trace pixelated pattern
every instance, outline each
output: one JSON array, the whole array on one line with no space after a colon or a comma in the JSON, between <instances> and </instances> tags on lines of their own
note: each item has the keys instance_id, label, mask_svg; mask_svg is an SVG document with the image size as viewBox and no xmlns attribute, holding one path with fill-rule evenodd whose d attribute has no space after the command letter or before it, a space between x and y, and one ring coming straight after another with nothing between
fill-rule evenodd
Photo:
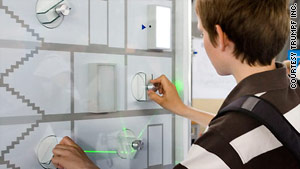
<instances>
[{"instance_id":1,"label":"pixelated pattern","mask_svg":"<svg viewBox=\"0 0 300 169\"><path fill-rule=\"evenodd\" d=\"M39 52L40 47L36 47L36 48L30 51L30 53L26 54L26 56L21 58L21 60L16 62L15 64L11 65L9 69L6 69L5 73L0 74L0 87L6 88L5 89L5 90L18 99L22 100L22 103L26 104L26 105L34 110L38 115L42 115L42 119L45 114L45 111L43 110L29 99L27 98L14 88L11 88L9 84L4 83L4 79L5 77L9 77L9 75L13 73L22 66L24 65ZM30 133L34 131L39 125L42 121L42 120L38 120L33 124L32 123L31 127L26 129L25 132L21 133L19 137L18 137L13 141L11 143L4 151L1 151L0 162L0 164L4 164L9 168L15 169L19 169L21 168L15 165L16 164L11 164L10 160L5 160L4 156L10 152L10 150L14 149L16 145L20 144L21 141L25 139L25 137L30 135ZM41 42L43 46L44 40L44 38L41 38L38 33L36 33L34 29L31 29L29 25L24 22L24 20L21 20L19 16L15 15L14 12L9 10L7 6L3 6L3 2L4 1L0 0L0 9L4 9L5 10L5 14L9 15L11 19L15 20L15 22L20 24L21 27L26 29L27 33L28 32L40 42Z\"/></svg>"},{"instance_id":2,"label":"pixelated pattern","mask_svg":"<svg viewBox=\"0 0 300 169\"><path fill-rule=\"evenodd\" d=\"M42 45L34 48L18 61L13 64L7 69L6 69L4 73L0 73L0 87L5 89L5 91L9 93L17 99L21 100L23 104L35 111L37 115L41 115L41 120L37 120L28 128L27 128L14 139L10 143L10 144L6 146L5 150L0 152L0 165L4 165L8 168L15 169L20 169L20 166L18 166L7 159L5 159L6 155L8 154L18 145L37 129L41 123L45 122L45 110L42 110L40 106L33 102L23 94L19 91L12 87L11 87L9 83L5 83L4 79L10 77L15 71L19 69L35 57L44 46L44 38L39 35L36 31L29 26L31 25L26 24L24 20L18 16L11 10L6 6L3 5L3 0L0 0L0 9L4 10L6 15L7 15L23 28L35 38Z\"/></svg>"}]
</instances>

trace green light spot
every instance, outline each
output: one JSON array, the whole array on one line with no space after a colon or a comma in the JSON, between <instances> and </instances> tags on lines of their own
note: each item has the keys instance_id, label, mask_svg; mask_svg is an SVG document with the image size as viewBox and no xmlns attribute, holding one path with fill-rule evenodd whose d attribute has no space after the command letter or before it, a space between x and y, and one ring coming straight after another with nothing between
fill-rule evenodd
<instances>
[{"instance_id":1,"label":"green light spot","mask_svg":"<svg viewBox=\"0 0 300 169\"><path fill-rule=\"evenodd\" d=\"M117 154L117 151L96 151L84 150L85 153L92 153L105 154Z\"/></svg>"},{"instance_id":2,"label":"green light spot","mask_svg":"<svg viewBox=\"0 0 300 169\"><path fill-rule=\"evenodd\" d=\"M179 161L175 161L175 165L179 164L181 162Z\"/></svg>"},{"instance_id":3,"label":"green light spot","mask_svg":"<svg viewBox=\"0 0 300 169\"><path fill-rule=\"evenodd\" d=\"M174 84L177 90L178 91L182 91L184 88L183 82L181 81L175 81Z\"/></svg>"}]
</instances>

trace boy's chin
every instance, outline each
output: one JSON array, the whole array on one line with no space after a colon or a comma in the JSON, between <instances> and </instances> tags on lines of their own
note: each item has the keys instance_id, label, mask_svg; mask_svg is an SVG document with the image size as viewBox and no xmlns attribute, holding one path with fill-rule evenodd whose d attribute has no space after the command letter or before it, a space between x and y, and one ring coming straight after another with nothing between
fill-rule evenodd
<instances>
[{"instance_id":1,"label":"boy's chin","mask_svg":"<svg viewBox=\"0 0 300 169\"><path fill-rule=\"evenodd\" d=\"M228 72L218 71L217 70L217 74L221 76L228 76L232 74Z\"/></svg>"}]
</instances>

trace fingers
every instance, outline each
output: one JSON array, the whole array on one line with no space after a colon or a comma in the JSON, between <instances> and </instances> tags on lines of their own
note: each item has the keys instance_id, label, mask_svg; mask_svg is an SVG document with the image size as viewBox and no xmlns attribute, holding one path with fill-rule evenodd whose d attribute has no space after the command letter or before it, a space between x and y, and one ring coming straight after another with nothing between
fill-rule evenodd
<instances>
[{"instance_id":1,"label":"fingers","mask_svg":"<svg viewBox=\"0 0 300 169\"><path fill-rule=\"evenodd\" d=\"M64 169L64 167L58 164L54 164L52 161L52 164L56 167L54 168L60 169Z\"/></svg>"},{"instance_id":2,"label":"fingers","mask_svg":"<svg viewBox=\"0 0 300 169\"><path fill-rule=\"evenodd\" d=\"M67 152L72 151L67 147L62 147L58 145L52 150L52 151L55 157L58 156L66 156L67 154Z\"/></svg>"},{"instance_id":3,"label":"fingers","mask_svg":"<svg viewBox=\"0 0 300 169\"><path fill-rule=\"evenodd\" d=\"M58 144L52 151L55 157L56 156L68 156L75 153L78 154L79 151L82 151L78 148L73 146Z\"/></svg>"},{"instance_id":4,"label":"fingers","mask_svg":"<svg viewBox=\"0 0 300 169\"><path fill-rule=\"evenodd\" d=\"M149 81L153 84L157 84L158 86L161 85L160 88L167 89L168 89L171 82L169 81L165 75L161 75L159 78Z\"/></svg>"},{"instance_id":5,"label":"fingers","mask_svg":"<svg viewBox=\"0 0 300 169\"><path fill-rule=\"evenodd\" d=\"M154 84L161 83L162 80L164 75L161 76L155 79L151 80L149 81Z\"/></svg>"},{"instance_id":6,"label":"fingers","mask_svg":"<svg viewBox=\"0 0 300 169\"><path fill-rule=\"evenodd\" d=\"M52 162L56 168L63 169L64 169L63 164L62 165L63 161L65 161L63 157L55 156L52 158Z\"/></svg>"},{"instance_id":7,"label":"fingers","mask_svg":"<svg viewBox=\"0 0 300 169\"><path fill-rule=\"evenodd\" d=\"M79 150L81 150L80 146L75 143L70 137L66 136L61 140L60 144L65 145L67 145L72 146L78 149Z\"/></svg>"},{"instance_id":8,"label":"fingers","mask_svg":"<svg viewBox=\"0 0 300 169\"><path fill-rule=\"evenodd\" d=\"M54 149L58 149L69 150L69 147L71 146L61 144L57 144Z\"/></svg>"},{"instance_id":9,"label":"fingers","mask_svg":"<svg viewBox=\"0 0 300 169\"><path fill-rule=\"evenodd\" d=\"M163 88L159 88L159 94L164 94Z\"/></svg>"},{"instance_id":10,"label":"fingers","mask_svg":"<svg viewBox=\"0 0 300 169\"><path fill-rule=\"evenodd\" d=\"M148 90L148 95L150 99L161 105L163 102L163 98L157 94L155 92L150 90L149 92Z\"/></svg>"},{"instance_id":11,"label":"fingers","mask_svg":"<svg viewBox=\"0 0 300 169\"><path fill-rule=\"evenodd\" d=\"M73 145L77 146L77 145L70 137L66 136L61 140L60 144L70 145L71 146L75 146Z\"/></svg>"},{"instance_id":12,"label":"fingers","mask_svg":"<svg viewBox=\"0 0 300 169\"><path fill-rule=\"evenodd\" d=\"M155 87L153 91L156 92L158 91L160 94L163 94L163 88L161 84L159 83L157 83L153 85L155 86Z\"/></svg>"},{"instance_id":13,"label":"fingers","mask_svg":"<svg viewBox=\"0 0 300 169\"><path fill-rule=\"evenodd\" d=\"M159 83L163 83L161 82L165 80L166 79L167 79L165 75L161 75L161 76L157 78L150 81L150 82L154 84Z\"/></svg>"},{"instance_id":14,"label":"fingers","mask_svg":"<svg viewBox=\"0 0 300 169\"><path fill-rule=\"evenodd\" d=\"M66 168L62 166L66 166L68 161L67 159L79 153L78 152L77 148L73 146L65 145L58 144L53 150L53 153L54 155L52 159L52 163L58 168L61 169L63 169Z\"/></svg>"},{"instance_id":15,"label":"fingers","mask_svg":"<svg viewBox=\"0 0 300 169\"><path fill-rule=\"evenodd\" d=\"M99 169L98 167L94 165L92 161L90 160L89 159L82 149L72 140L68 137L64 137L62 141L53 149L53 153L54 155L52 159L52 163L58 168L62 169L66 168L71 169L81 169L86 168L95 169Z\"/></svg>"},{"instance_id":16,"label":"fingers","mask_svg":"<svg viewBox=\"0 0 300 169\"><path fill-rule=\"evenodd\" d=\"M157 92L158 90L159 94L163 94L164 92L162 91L164 91L161 85L159 84L154 84L155 87L152 89L152 91Z\"/></svg>"}]
</instances>

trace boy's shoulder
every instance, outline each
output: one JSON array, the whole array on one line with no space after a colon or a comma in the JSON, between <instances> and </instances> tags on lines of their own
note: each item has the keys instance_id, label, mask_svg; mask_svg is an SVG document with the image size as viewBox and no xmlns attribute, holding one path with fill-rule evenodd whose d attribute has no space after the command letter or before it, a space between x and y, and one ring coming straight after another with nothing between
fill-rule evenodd
<instances>
[{"instance_id":1,"label":"boy's shoulder","mask_svg":"<svg viewBox=\"0 0 300 169\"><path fill-rule=\"evenodd\" d=\"M247 168L273 168L297 168L297 162L291 154L275 137L266 127L256 120L239 112L230 112L212 121L207 132L197 140L196 144L208 149L222 159L232 168L246 167ZM254 95L268 101L272 104L284 115L293 120L296 126L300 126L300 86L296 89L291 89L289 79L283 66L278 63L277 65L277 69L252 75L243 80L236 86L225 100L221 108L223 108L235 100L246 95ZM289 164L285 163L289 160Z\"/></svg>"},{"instance_id":2,"label":"boy's shoulder","mask_svg":"<svg viewBox=\"0 0 300 169\"><path fill-rule=\"evenodd\" d=\"M227 168L235 169L250 168L283 168L281 169L299 168L297 161L292 155L272 134L268 129L256 120L250 117L244 115L238 112L230 112L211 122L208 129L195 143L191 148L188 158L177 167L181 168L197 168L200 166L204 168L216 169ZM289 79L282 64L277 64L277 69L252 75L241 81L231 92L225 100L221 108L222 108L240 97L247 95L254 95L262 98L268 101L278 108L282 114L292 113L294 119L300 118L296 112L300 112L300 86L295 91L289 87ZM300 119L298 121L300 124Z\"/></svg>"},{"instance_id":3,"label":"boy's shoulder","mask_svg":"<svg viewBox=\"0 0 300 169\"><path fill-rule=\"evenodd\" d=\"M297 161L294 157L276 138L266 127L256 120L238 112L231 112L213 121L210 125L206 133L197 140L195 144L201 147L220 158L229 168L280 168L284 169L295 168L295 169L299 168Z\"/></svg>"}]
</instances>

